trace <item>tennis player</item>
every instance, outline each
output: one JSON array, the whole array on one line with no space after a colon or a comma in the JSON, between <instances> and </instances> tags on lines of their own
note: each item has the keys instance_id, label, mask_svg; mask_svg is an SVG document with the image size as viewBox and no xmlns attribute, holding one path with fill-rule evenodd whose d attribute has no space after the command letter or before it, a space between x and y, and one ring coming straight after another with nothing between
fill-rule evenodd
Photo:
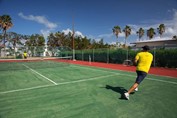
<instances>
[{"instance_id":1,"label":"tennis player","mask_svg":"<svg viewBox=\"0 0 177 118\"><path fill-rule=\"evenodd\" d=\"M26 50L23 54L25 60L26 58L27 60L27 54Z\"/></svg>"},{"instance_id":2,"label":"tennis player","mask_svg":"<svg viewBox=\"0 0 177 118\"><path fill-rule=\"evenodd\" d=\"M124 93L125 98L128 100L129 100L129 94L135 90L136 91L138 91L138 86L144 79L149 71L151 64L152 64L153 56L149 51L150 50L149 46L146 45L142 47L142 51L138 53L137 54L135 57L134 64L136 65L136 69L137 77L135 82L132 87L127 91L129 92Z\"/></svg>"}]
</instances>

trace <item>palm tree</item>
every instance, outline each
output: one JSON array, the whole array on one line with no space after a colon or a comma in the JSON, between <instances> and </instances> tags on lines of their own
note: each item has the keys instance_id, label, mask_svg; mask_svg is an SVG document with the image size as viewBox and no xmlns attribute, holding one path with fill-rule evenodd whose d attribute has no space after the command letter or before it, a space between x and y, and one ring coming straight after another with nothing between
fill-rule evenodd
<instances>
[{"instance_id":1,"label":"palm tree","mask_svg":"<svg viewBox=\"0 0 177 118\"><path fill-rule=\"evenodd\" d=\"M126 45L126 41L128 37L131 33L131 27L127 25L126 26L123 31L125 34L125 47Z\"/></svg>"},{"instance_id":2,"label":"palm tree","mask_svg":"<svg viewBox=\"0 0 177 118\"><path fill-rule=\"evenodd\" d=\"M147 30L147 37L149 37L149 39L152 39L156 33L155 34L154 28L149 28L151 29Z\"/></svg>"},{"instance_id":3,"label":"palm tree","mask_svg":"<svg viewBox=\"0 0 177 118\"><path fill-rule=\"evenodd\" d=\"M4 43L3 41L4 47L5 45L6 41L5 43L6 39L6 31L12 27L13 25L11 17L8 15L2 15L4 16L0 16L0 29L2 29L4 36Z\"/></svg>"},{"instance_id":4,"label":"palm tree","mask_svg":"<svg viewBox=\"0 0 177 118\"><path fill-rule=\"evenodd\" d=\"M141 38L142 38L144 34L144 30L145 29L141 28L136 32L139 37L139 42Z\"/></svg>"},{"instance_id":5,"label":"palm tree","mask_svg":"<svg viewBox=\"0 0 177 118\"><path fill-rule=\"evenodd\" d=\"M158 28L157 29L157 30L160 35L161 38L162 35L165 31L165 25L164 24L160 24Z\"/></svg>"},{"instance_id":6,"label":"palm tree","mask_svg":"<svg viewBox=\"0 0 177 118\"><path fill-rule=\"evenodd\" d=\"M120 26L114 26L113 30L112 28L114 34L116 35L117 39L116 45L117 44L118 46L118 36L120 32L121 34L121 30Z\"/></svg>"}]
</instances>

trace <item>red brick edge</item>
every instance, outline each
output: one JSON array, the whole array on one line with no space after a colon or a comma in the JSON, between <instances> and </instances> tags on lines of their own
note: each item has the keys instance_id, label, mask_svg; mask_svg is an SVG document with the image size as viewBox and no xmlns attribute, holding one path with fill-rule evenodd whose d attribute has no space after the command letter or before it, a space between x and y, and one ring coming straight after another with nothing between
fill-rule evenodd
<instances>
[{"instance_id":1,"label":"red brick edge","mask_svg":"<svg viewBox=\"0 0 177 118\"><path fill-rule=\"evenodd\" d=\"M70 63L75 64L90 66L105 68L113 69L117 70L121 70L126 71L134 72L136 71L136 67L134 66L125 66L121 64L111 64L96 62L80 61L76 60L78 61L70 61ZM177 78L177 69L166 68L152 67L151 68L149 72L151 74L163 76L165 76Z\"/></svg>"}]
</instances>

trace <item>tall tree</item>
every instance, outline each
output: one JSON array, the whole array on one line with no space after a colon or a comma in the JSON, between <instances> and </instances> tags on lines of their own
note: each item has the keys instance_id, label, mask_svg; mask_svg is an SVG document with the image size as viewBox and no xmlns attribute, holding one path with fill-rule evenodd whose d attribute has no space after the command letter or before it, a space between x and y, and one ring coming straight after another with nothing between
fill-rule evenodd
<instances>
[{"instance_id":1,"label":"tall tree","mask_svg":"<svg viewBox=\"0 0 177 118\"><path fill-rule=\"evenodd\" d=\"M149 37L149 39L152 39L156 33L155 34L154 28L149 28L151 29L147 30L147 37Z\"/></svg>"},{"instance_id":2,"label":"tall tree","mask_svg":"<svg viewBox=\"0 0 177 118\"><path fill-rule=\"evenodd\" d=\"M127 25L126 26L123 30L123 31L125 34L125 47L126 45L127 39L128 37L131 33L131 27Z\"/></svg>"},{"instance_id":3,"label":"tall tree","mask_svg":"<svg viewBox=\"0 0 177 118\"><path fill-rule=\"evenodd\" d=\"M45 46L45 41L44 37L39 35L37 38L37 42L36 40L37 43L37 46Z\"/></svg>"},{"instance_id":4,"label":"tall tree","mask_svg":"<svg viewBox=\"0 0 177 118\"><path fill-rule=\"evenodd\" d=\"M113 30L112 28L114 34L116 35L117 40L116 44L118 45L118 36L120 32L121 34L121 30L120 26L114 26Z\"/></svg>"},{"instance_id":5,"label":"tall tree","mask_svg":"<svg viewBox=\"0 0 177 118\"><path fill-rule=\"evenodd\" d=\"M32 56L37 56L41 55L44 50L45 42L45 41L44 37L38 34L34 34L36 35L31 35L27 41L26 40L25 45L29 48L27 49L31 52Z\"/></svg>"},{"instance_id":6,"label":"tall tree","mask_svg":"<svg viewBox=\"0 0 177 118\"><path fill-rule=\"evenodd\" d=\"M8 15L2 15L4 16L0 16L0 29L2 29L3 33L4 40L3 41L4 46L5 46L6 40L6 31L12 27L13 25L11 17Z\"/></svg>"},{"instance_id":7,"label":"tall tree","mask_svg":"<svg viewBox=\"0 0 177 118\"><path fill-rule=\"evenodd\" d=\"M165 25L164 24L160 24L158 28L157 29L157 30L160 35L161 38L162 35L165 31Z\"/></svg>"},{"instance_id":8,"label":"tall tree","mask_svg":"<svg viewBox=\"0 0 177 118\"><path fill-rule=\"evenodd\" d=\"M54 33L50 33L48 37L47 45L50 47L55 47L56 42L55 41L55 34Z\"/></svg>"},{"instance_id":9,"label":"tall tree","mask_svg":"<svg viewBox=\"0 0 177 118\"><path fill-rule=\"evenodd\" d=\"M140 29L136 32L139 37L139 42L140 40L144 35L144 29L142 28L138 28Z\"/></svg>"},{"instance_id":10,"label":"tall tree","mask_svg":"<svg viewBox=\"0 0 177 118\"><path fill-rule=\"evenodd\" d=\"M8 41L9 45L10 46L8 47L13 46L14 51L17 45L22 45L24 44L20 41L23 39L23 35L18 34L14 32L9 32L8 34L7 32L7 37L6 37Z\"/></svg>"},{"instance_id":11,"label":"tall tree","mask_svg":"<svg viewBox=\"0 0 177 118\"><path fill-rule=\"evenodd\" d=\"M3 39L3 35L1 33L0 35L0 43L1 43Z\"/></svg>"}]
</instances>

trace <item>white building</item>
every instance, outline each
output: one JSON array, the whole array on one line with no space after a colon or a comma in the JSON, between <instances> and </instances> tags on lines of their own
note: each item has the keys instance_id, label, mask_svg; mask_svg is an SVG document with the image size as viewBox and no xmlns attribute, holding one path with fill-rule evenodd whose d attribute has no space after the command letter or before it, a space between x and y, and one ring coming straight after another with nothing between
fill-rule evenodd
<instances>
[{"instance_id":1,"label":"white building","mask_svg":"<svg viewBox=\"0 0 177 118\"><path fill-rule=\"evenodd\" d=\"M143 45L147 45L151 47L177 47L177 40L175 39L165 39L161 40L151 40L139 41L131 43L132 44L136 45L134 46L138 48L145 46Z\"/></svg>"}]
</instances>

